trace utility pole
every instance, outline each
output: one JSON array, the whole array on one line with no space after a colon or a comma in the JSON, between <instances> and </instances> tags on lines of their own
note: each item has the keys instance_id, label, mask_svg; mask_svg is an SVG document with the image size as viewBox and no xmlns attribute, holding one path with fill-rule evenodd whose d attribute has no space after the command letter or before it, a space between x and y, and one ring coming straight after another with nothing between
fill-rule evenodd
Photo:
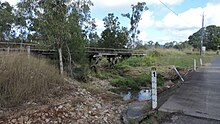
<instances>
[{"instance_id":1,"label":"utility pole","mask_svg":"<svg viewBox=\"0 0 220 124\"><path fill-rule=\"evenodd\" d=\"M201 38L201 42L200 45L201 43L200 50L200 56L202 56L202 49L203 45L204 33L204 13L203 11L202 20L202 27L201 31L202 30Z\"/></svg>"}]
</instances>

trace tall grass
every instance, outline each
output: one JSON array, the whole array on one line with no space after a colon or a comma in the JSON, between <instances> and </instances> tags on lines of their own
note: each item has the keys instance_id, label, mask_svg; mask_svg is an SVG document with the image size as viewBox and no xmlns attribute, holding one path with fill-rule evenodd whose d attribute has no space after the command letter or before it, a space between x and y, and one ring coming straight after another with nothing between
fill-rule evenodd
<instances>
[{"instance_id":1,"label":"tall grass","mask_svg":"<svg viewBox=\"0 0 220 124\"><path fill-rule=\"evenodd\" d=\"M160 49L158 50L157 50L160 54L160 56L156 57L156 61L155 64L160 65L166 66L169 65L173 65L184 68L191 68L193 67L193 63L194 59L196 59L198 66L199 64L199 60L201 57L198 52L192 52L192 51L190 52L180 51L173 49L163 49L165 50ZM203 62L206 63L210 61L213 56L216 55L212 53L214 52L208 52L201 58L203 58Z\"/></svg>"},{"instance_id":2,"label":"tall grass","mask_svg":"<svg viewBox=\"0 0 220 124\"><path fill-rule=\"evenodd\" d=\"M131 67L136 67L151 66L155 61L155 57L153 56L146 56L142 57L131 57L125 60L120 63L116 64L116 68L119 69L123 69Z\"/></svg>"},{"instance_id":3,"label":"tall grass","mask_svg":"<svg viewBox=\"0 0 220 124\"><path fill-rule=\"evenodd\" d=\"M15 105L23 102L27 100L37 100L42 97L52 92L53 88L63 83L62 77L59 75L59 71L45 60L41 59L38 59L30 56L29 59L26 54L10 54L6 55L4 54L0 54L0 105L2 106L6 106Z\"/></svg>"}]
</instances>

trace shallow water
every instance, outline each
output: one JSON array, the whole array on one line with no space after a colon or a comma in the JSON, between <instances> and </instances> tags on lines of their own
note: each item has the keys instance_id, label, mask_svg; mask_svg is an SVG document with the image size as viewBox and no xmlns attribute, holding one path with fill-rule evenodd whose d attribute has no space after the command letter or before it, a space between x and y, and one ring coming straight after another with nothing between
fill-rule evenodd
<instances>
[{"instance_id":1,"label":"shallow water","mask_svg":"<svg viewBox=\"0 0 220 124\"><path fill-rule=\"evenodd\" d=\"M133 99L140 101L152 100L151 99L151 90L142 90L144 89L140 90L139 92L135 92L127 91L129 92L122 94L124 93L121 93L122 99L125 101Z\"/></svg>"}]
</instances>

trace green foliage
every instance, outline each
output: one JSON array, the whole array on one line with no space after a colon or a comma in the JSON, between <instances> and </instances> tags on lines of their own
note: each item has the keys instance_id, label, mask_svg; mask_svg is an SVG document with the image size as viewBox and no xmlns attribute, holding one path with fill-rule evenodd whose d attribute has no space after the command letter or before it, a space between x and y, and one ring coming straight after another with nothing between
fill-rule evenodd
<instances>
[{"instance_id":1,"label":"green foliage","mask_svg":"<svg viewBox=\"0 0 220 124\"><path fill-rule=\"evenodd\" d=\"M198 53L194 53L190 52L190 54L187 54L184 52L173 49L168 49L170 50L156 50L158 51L160 55L157 58L156 56L155 64L160 65L166 66L173 65L180 67L189 68L193 66L193 59L197 59L198 63L200 57Z\"/></svg>"},{"instance_id":2,"label":"green foliage","mask_svg":"<svg viewBox=\"0 0 220 124\"><path fill-rule=\"evenodd\" d=\"M126 43L127 45L128 39L128 32L126 28L124 27L122 27L121 29L120 24L118 21L118 17L115 17L113 13L109 13L108 16L103 19L105 28L106 28L101 34L101 38L98 42L99 47L108 48L125 48Z\"/></svg>"},{"instance_id":3,"label":"green foliage","mask_svg":"<svg viewBox=\"0 0 220 124\"><path fill-rule=\"evenodd\" d=\"M15 15L13 13L13 7L11 6L10 5L8 2L1 3L1 0L0 3L0 40L5 40L9 38L10 37L10 33L12 28L12 25L15 21Z\"/></svg>"},{"instance_id":4,"label":"green foliage","mask_svg":"<svg viewBox=\"0 0 220 124\"><path fill-rule=\"evenodd\" d=\"M218 45L220 45L220 27L214 25L210 25L205 28L203 40L203 45L206 46L207 50L213 49L211 50L216 50ZM202 39L201 40L202 36L201 38L202 34L202 30L204 29L200 29L200 30L196 32L188 38L189 40L189 44L193 45L194 48L200 48L200 43Z\"/></svg>"},{"instance_id":5,"label":"green foliage","mask_svg":"<svg viewBox=\"0 0 220 124\"><path fill-rule=\"evenodd\" d=\"M98 42L100 39L99 34L98 36L97 32L93 33L90 33L89 36L89 42L87 42L86 46L93 47L98 47Z\"/></svg>"},{"instance_id":6,"label":"green foliage","mask_svg":"<svg viewBox=\"0 0 220 124\"><path fill-rule=\"evenodd\" d=\"M164 47L167 48L173 48L174 47L174 43L176 42L168 42L164 44Z\"/></svg>"},{"instance_id":7,"label":"green foliage","mask_svg":"<svg viewBox=\"0 0 220 124\"><path fill-rule=\"evenodd\" d=\"M192 45L189 44L188 41L184 41L186 42L180 42L175 44L174 48L179 50L192 49Z\"/></svg>"},{"instance_id":8,"label":"green foliage","mask_svg":"<svg viewBox=\"0 0 220 124\"><path fill-rule=\"evenodd\" d=\"M106 72L98 72L97 74L96 72L96 77L97 77L101 79L107 79L113 76L111 75L113 74Z\"/></svg>"},{"instance_id":9,"label":"green foliage","mask_svg":"<svg viewBox=\"0 0 220 124\"><path fill-rule=\"evenodd\" d=\"M157 50L152 50L154 51L149 51L147 55L147 56L158 57L163 55Z\"/></svg>"},{"instance_id":10,"label":"green foliage","mask_svg":"<svg viewBox=\"0 0 220 124\"><path fill-rule=\"evenodd\" d=\"M81 66L77 68L74 68L74 73L73 71L74 75L73 74L74 78L78 80L79 81L87 82L88 81L87 77L88 79L89 68L85 65L83 66Z\"/></svg>"},{"instance_id":11,"label":"green foliage","mask_svg":"<svg viewBox=\"0 0 220 124\"><path fill-rule=\"evenodd\" d=\"M155 49L157 50L149 51L147 52L147 56L148 54L150 55L153 54L151 55L157 57L164 56L169 56L167 57L172 56L179 56L186 55L186 53L185 52L174 49Z\"/></svg>"},{"instance_id":12,"label":"green foliage","mask_svg":"<svg viewBox=\"0 0 220 124\"><path fill-rule=\"evenodd\" d=\"M131 88L133 90L137 90L142 86L138 85L138 84L133 77L129 76L125 77L121 77L113 79L111 82L112 85L121 89L127 90L125 89Z\"/></svg>"},{"instance_id":13,"label":"green foliage","mask_svg":"<svg viewBox=\"0 0 220 124\"><path fill-rule=\"evenodd\" d=\"M156 47L154 48L160 48L160 45L157 41L154 46Z\"/></svg>"},{"instance_id":14,"label":"green foliage","mask_svg":"<svg viewBox=\"0 0 220 124\"><path fill-rule=\"evenodd\" d=\"M121 77L121 76L117 78L114 78L111 82L112 85L119 88L119 89L123 89L125 90L129 88L133 90L138 90L142 87L146 87L146 86L150 87L151 85L151 78L150 74L140 74L142 75L132 76L127 76ZM158 86L163 86L164 82L164 80L162 76L162 75L159 74L158 77Z\"/></svg>"},{"instance_id":15,"label":"green foliage","mask_svg":"<svg viewBox=\"0 0 220 124\"><path fill-rule=\"evenodd\" d=\"M141 16L144 11L144 10L148 10L148 9L145 2L139 2L135 5L131 5L132 9L132 13L130 14L131 13L122 14L122 16L127 18L131 21L130 22L131 27L129 31L130 35L130 39L132 39L128 45L128 47L132 47L139 42L138 38L138 34L141 32L138 30L138 24L141 19Z\"/></svg>"},{"instance_id":16,"label":"green foliage","mask_svg":"<svg viewBox=\"0 0 220 124\"><path fill-rule=\"evenodd\" d=\"M131 57L125 60L124 60L116 65L116 68L121 69L132 67L145 66L151 66L155 61L155 60L154 56L147 56L149 55L142 57Z\"/></svg>"},{"instance_id":17,"label":"green foliage","mask_svg":"<svg viewBox=\"0 0 220 124\"><path fill-rule=\"evenodd\" d=\"M134 67L140 66L144 63L141 62L143 62L143 58L137 57L131 57L125 60L120 64L122 64Z\"/></svg>"},{"instance_id":18,"label":"green foliage","mask_svg":"<svg viewBox=\"0 0 220 124\"><path fill-rule=\"evenodd\" d=\"M159 72L159 74L157 74L157 84L160 88L160 86L164 86L164 82L165 82L163 75L162 76Z\"/></svg>"},{"instance_id":19,"label":"green foliage","mask_svg":"<svg viewBox=\"0 0 220 124\"><path fill-rule=\"evenodd\" d=\"M43 44L52 46L58 50L60 69L62 74L62 65L69 66L67 71L71 71L73 67L77 66L76 62L77 63L81 63L85 64L85 55L84 48L86 39L88 34L93 32L94 26L94 20L90 20L90 7L92 4L90 0L84 0L83 2L77 1L55 0L46 0L42 1L28 0L22 0L18 5L18 11L19 15L25 17L30 23L26 25L29 31L33 31L29 35L29 40L36 40L43 41ZM63 61L65 62L63 65Z\"/></svg>"}]
</instances>

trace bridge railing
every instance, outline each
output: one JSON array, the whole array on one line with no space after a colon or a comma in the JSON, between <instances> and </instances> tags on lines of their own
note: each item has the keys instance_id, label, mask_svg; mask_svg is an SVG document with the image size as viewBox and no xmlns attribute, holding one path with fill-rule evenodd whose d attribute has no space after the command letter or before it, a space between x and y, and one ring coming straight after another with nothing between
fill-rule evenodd
<instances>
[{"instance_id":1,"label":"bridge railing","mask_svg":"<svg viewBox=\"0 0 220 124\"><path fill-rule=\"evenodd\" d=\"M0 48L5 48L9 47L14 48L18 48L22 46L22 47L26 47L29 46L33 48L35 48L39 45L38 44L28 43L23 43L9 42L0 42Z\"/></svg>"},{"instance_id":2,"label":"bridge railing","mask_svg":"<svg viewBox=\"0 0 220 124\"><path fill-rule=\"evenodd\" d=\"M90 47L86 47L86 52L92 55L94 54L98 54L100 53L105 56L112 56L110 55L114 56L118 55L133 56L131 55L136 56L142 56L145 54L141 52L137 52L132 49L122 49L106 48L100 48Z\"/></svg>"},{"instance_id":3,"label":"bridge railing","mask_svg":"<svg viewBox=\"0 0 220 124\"><path fill-rule=\"evenodd\" d=\"M106 52L110 53L119 52L132 52L132 50L130 49L121 49L107 48L103 48L89 47L85 47L88 52L94 52L98 51L99 52Z\"/></svg>"}]
</instances>

